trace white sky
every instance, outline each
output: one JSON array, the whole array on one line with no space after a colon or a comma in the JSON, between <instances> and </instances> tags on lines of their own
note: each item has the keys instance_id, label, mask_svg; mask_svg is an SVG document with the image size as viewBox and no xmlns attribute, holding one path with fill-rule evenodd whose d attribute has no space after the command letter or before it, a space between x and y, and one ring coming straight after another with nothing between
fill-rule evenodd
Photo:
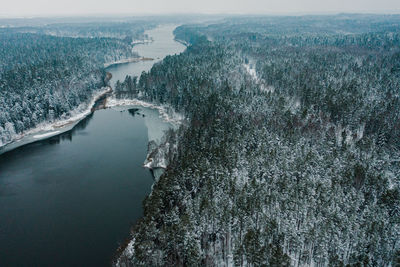
<instances>
[{"instance_id":1,"label":"white sky","mask_svg":"<svg viewBox=\"0 0 400 267\"><path fill-rule=\"evenodd\" d=\"M400 0L1 0L0 5L0 16L16 16L43 15L75 15L98 14L150 14L173 13L204 13L263 14L313 13L357 12L362 13L400 13Z\"/></svg>"}]
</instances>

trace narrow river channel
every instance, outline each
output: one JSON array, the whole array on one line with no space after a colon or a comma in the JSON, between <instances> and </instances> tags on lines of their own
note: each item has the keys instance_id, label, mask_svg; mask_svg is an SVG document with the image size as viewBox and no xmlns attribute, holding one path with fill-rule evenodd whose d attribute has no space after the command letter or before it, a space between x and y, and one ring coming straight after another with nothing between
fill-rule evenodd
<instances>
[{"instance_id":1,"label":"narrow river channel","mask_svg":"<svg viewBox=\"0 0 400 267\"><path fill-rule=\"evenodd\" d=\"M149 139L159 138L170 125L159 118L156 110L140 107L119 107L105 110L99 110L80 122L74 129L61 135L20 147L16 149L0 155L0 266L108 266L119 244L129 237L129 226L142 216L142 201L150 192L153 181L150 171L143 167ZM136 45L135 49L141 56L153 58L156 60L110 66L107 70L113 74L112 84L128 75L140 75L142 71L148 71L154 63L168 55L182 52L186 47L173 40L173 26L161 26L147 33L154 39L153 43Z\"/></svg>"}]
</instances>

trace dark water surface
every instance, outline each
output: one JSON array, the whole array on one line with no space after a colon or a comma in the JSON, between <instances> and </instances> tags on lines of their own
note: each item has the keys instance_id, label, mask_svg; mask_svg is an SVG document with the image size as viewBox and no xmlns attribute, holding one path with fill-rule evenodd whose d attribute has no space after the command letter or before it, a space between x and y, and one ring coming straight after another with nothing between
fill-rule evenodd
<instances>
[{"instance_id":1,"label":"dark water surface","mask_svg":"<svg viewBox=\"0 0 400 267\"><path fill-rule=\"evenodd\" d=\"M71 131L50 139L39 141L0 155L0 266L108 266L119 244L129 237L130 226L142 216L142 201L150 192L153 181L150 171L142 167L147 151L148 138L167 126L157 116L156 111L138 108L149 116L136 115L132 112L110 109L97 111L81 122ZM174 26L164 26L149 32L156 42L146 45L138 45L136 49L141 55L156 58L183 51L184 47L171 39ZM109 68L113 75L113 82L127 74L140 74L142 70L149 70L153 62L131 63Z\"/></svg>"},{"instance_id":2,"label":"dark water surface","mask_svg":"<svg viewBox=\"0 0 400 267\"><path fill-rule=\"evenodd\" d=\"M150 172L142 167L147 148L147 130L142 116L133 116L128 111L122 112L110 109L97 111L90 117L81 122L72 132L22 147L0 156L0 266L103 266L108 265L119 243L129 236L130 223L134 222L142 216L142 201L149 192L153 181Z\"/></svg>"}]
</instances>

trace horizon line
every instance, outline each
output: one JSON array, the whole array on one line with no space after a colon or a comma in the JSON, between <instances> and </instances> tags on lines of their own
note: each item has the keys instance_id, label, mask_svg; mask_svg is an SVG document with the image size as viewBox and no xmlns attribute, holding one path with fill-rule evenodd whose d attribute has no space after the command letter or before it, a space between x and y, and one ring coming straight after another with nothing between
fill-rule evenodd
<instances>
[{"instance_id":1,"label":"horizon line","mask_svg":"<svg viewBox=\"0 0 400 267\"><path fill-rule=\"evenodd\" d=\"M304 16L321 15L321 16L338 15L400 15L400 8L399 10L383 11L326 11L304 12L301 11L297 12L273 12L257 13L221 12L211 13L213 12L190 12L186 13L182 12L170 12L166 13L148 12L139 13L121 12L105 13L101 12L87 13L77 13L41 14L0 14L0 19L27 19L50 18L80 18L91 17L95 18L108 17L152 17L175 16L194 16L192 15L201 16Z\"/></svg>"}]
</instances>

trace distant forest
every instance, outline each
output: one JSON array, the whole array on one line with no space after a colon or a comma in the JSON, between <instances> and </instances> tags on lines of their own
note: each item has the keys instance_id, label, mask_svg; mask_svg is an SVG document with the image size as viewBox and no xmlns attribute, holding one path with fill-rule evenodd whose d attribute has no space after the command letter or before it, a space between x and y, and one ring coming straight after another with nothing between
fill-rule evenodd
<instances>
[{"instance_id":1,"label":"distant forest","mask_svg":"<svg viewBox=\"0 0 400 267\"><path fill-rule=\"evenodd\" d=\"M170 144L167 170L154 185L151 195L144 201L144 218L132 228L132 240L115 262L121 266L249 266L399 266L400 260L400 16L356 15L344 14L336 16L272 17L238 17L205 24L182 25L175 30L176 38L191 44L183 54L168 57L138 78L128 77L119 84L117 95L122 98L139 97L145 100L172 106L188 119L176 132L169 132L165 142Z\"/></svg>"}]
</instances>

